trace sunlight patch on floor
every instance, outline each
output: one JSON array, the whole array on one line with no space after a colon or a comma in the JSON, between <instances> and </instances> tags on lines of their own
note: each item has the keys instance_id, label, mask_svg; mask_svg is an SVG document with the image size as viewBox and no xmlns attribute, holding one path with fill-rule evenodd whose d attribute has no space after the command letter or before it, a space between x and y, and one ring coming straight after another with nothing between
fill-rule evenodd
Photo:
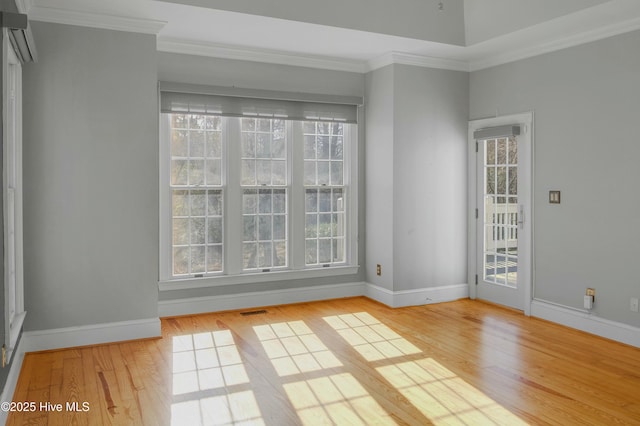
<instances>
[{"instance_id":1,"label":"sunlight patch on floor","mask_svg":"<svg viewBox=\"0 0 640 426\"><path fill-rule=\"evenodd\" d=\"M322 318L336 331L366 360L371 362L376 361L420 353L421 350L402 337L387 326L379 321L367 312L359 312L361 313L348 314L326 317Z\"/></svg>"},{"instance_id":2,"label":"sunlight patch on floor","mask_svg":"<svg viewBox=\"0 0 640 426\"><path fill-rule=\"evenodd\" d=\"M227 386L248 383L249 379L230 331L225 330L188 335L178 336L173 337L173 394L178 395L210 389L223 388Z\"/></svg>"},{"instance_id":3,"label":"sunlight patch on floor","mask_svg":"<svg viewBox=\"0 0 640 426\"><path fill-rule=\"evenodd\" d=\"M396 424L389 415L351 374L345 373L285 384L284 388L303 425L320 425L324 424L351 425L392 425Z\"/></svg>"},{"instance_id":4,"label":"sunlight patch on floor","mask_svg":"<svg viewBox=\"0 0 640 426\"><path fill-rule=\"evenodd\" d=\"M253 328L278 375L282 377L342 366L342 364L334 355L303 321L286 322L255 326Z\"/></svg>"},{"instance_id":5,"label":"sunlight patch on floor","mask_svg":"<svg viewBox=\"0 0 640 426\"><path fill-rule=\"evenodd\" d=\"M192 426L205 425L265 425L254 394L250 389L250 381L241 357L230 330L222 330L172 337L173 346L172 361L174 402L171 406L171 426L188 425Z\"/></svg>"},{"instance_id":6,"label":"sunlight patch on floor","mask_svg":"<svg viewBox=\"0 0 640 426\"><path fill-rule=\"evenodd\" d=\"M434 424L494 424L523 425L527 424L516 416L433 359L429 358L416 361L405 362L379 367L375 369Z\"/></svg>"},{"instance_id":7,"label":"sunlight patch on floor","mask_svg":"<svg viewBox=\"0 0 640 426\"><path fill-rule=\"evenodd\" d=\"M264 425L258 405L254 395L252 391L240 392L171 404L171 425L176 426L187 425L191 426L200 425L224 426L229 425Z\"/></svg>"}]
</instances>

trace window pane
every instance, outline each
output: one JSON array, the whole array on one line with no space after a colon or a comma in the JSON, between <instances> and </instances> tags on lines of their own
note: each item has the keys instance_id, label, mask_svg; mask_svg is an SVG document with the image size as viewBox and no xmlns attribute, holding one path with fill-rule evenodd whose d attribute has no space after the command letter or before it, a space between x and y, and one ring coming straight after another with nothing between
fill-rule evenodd
<instances>
[{"instance_id":1,"label":"window pane","mask_svg":"<svg viewBox=\"0 0 640 426\"><path fill-rule=\"evenodd\" d=\"M211 245L207 247L207 272L217 272L222 271L222 245Z\"/></svg>"},{"instance_id":2,"label":"window pane","mask_svg":"<svg viewBox=\"0 0 640 426\"><path fill-rule=\"evenodd\" d=\"M343 185L343 162L333 161L331 163L331 184L334 185Z\"/></svg>"},{"instance_id":3,"label":"window pane","mask_svg":"<svg viewBox=\"0 0 640 426\"><path fill-rule=\"evenodd\" d=\"M244 216L243 220L244 222L244 241L247 242L253 241L257 241L257 216Z\"/></svg>"},{"instance_id":4,"label":"window pane","mask_svg":"<svg viewBox=\"0 0 640 426\"><path fill-rule=\"evenodd\" d=\"M180 218L176 219L173 219L173 245L189 245L189 219L183 218L185 219Z\"/></svg>"},{"instance_id":5,"label":"window pane","mask_svg":"<svg viewBox=\"0 0 640 426\"><path fill-rule=\"evenodd\" d=\"M189 160L189 185L204 185L204 160Z\"/></svg>"},{"instance_id":6,"label":"window pane","mask_svg":"<svg viewBox=\"0 0 640 426\"><path fill-rule=\"evenodd\" d=\"M245 190L243 196L243 214L255 214L257 211L257 191L253 190Z\"/></svg>"},{"instance_id":7,"label":"window pane","mask_svg":"<svg viewBox=\"0 0 640 426\"><path fill-rule=\"evenodd\" d=\"M188 135L187 131L174 129L171 133L171 155L174 157L188 157Z\"/></svg>"},{"instance_id":8,"label":"window pane","mask_svg":"<svg viewBox=\"0 0 640 426\"><path fill-rule=\"evenodd\" d=\"M318 243L318 263L322 264L331 262L331 239L321 239Z\"/></svg>"},{"instance_id":9,"label":"window pane","mask_svg":"<svg viewBox=\"0 0 640 426\"><path fill-rule=\"evenodd\" d=\"M318 174L317 183L320 185L326 185L330 184L330 175L329 171L330 167L330 163L327 161L317 162L317 166Z\"/></svg>"},{"instance_id":10,"label":"window pane","mask_svg":"<svg viewBox=\"0 0 640 426\"><path fill-rule=\"evenodd\" d=\"M191 274L200 273L205 273L205 246L196 246L191 248Z\"/></svg>"},{"instance_id":11,"label":"window pane","mask_svg":"<svg viewBox=\"0 0 640 426\"><path fill-rule=\"evenodd\" d=\"M243 265L244 269L255 269L257 266L257 243L244 243L243 248Z\"/></svg>"},{"instance_id":12,"label":"window pane","mask_svg":"<svg viewBox=\"0 0 640 426\"><path fill-rule=\"evenodd\" d=\"M217 159L206 159L206 185L220 185L221 183L222 170L221 169L221 160Z\"/></svg>"},{"instance_id":13,"label":"window pane","mask_svg":"<svg viewBox=\"0 0 640 426\"><path fill-rule=\"evenodd\" d=\"M179 247L173 249L173 271L174 275L180 275L189 273L189 247Z\"/></svg>"},{"instance_id":14,"label":"window pane","mask_svg":"<svg viewBox=\"0 0 640 426\"><path fill-rule=\"evenodd\" d=\"M222 218L208 218L208 229L207 242L210 244L222 244L222 236L223 232L222 223Z\"/></svg>"},{"instance_id":15,"label":"window pane","mask_svg":"<svg viewBox=\"0 0 640 426\"><path fill-rule=\"evenodd\" d=\"M190 223L190 236L191 234L190 243L193 244L205 244L205 218L191 218Z\"/></svg>"},{"instance_id":16,"label":"window pane","mask_svg":"<svg viewBox=\"0 0 640 426\"><path fill-rule=\"evenodd\" d=\"M304 138L304 158L307 159L315 160L316 158L316 139L315 135L305 135Z\"/></svg>"},{"instance_id":17,"label":"window pane","mask_svg":"<svg viewBox=\"0 0 640 426\"><path fill-rule=\"evenodd\" d=\"M273 240L285 240L286 236L286 216L282 215L278 215L273 217Z\"/></svg>"},{"instance_id":18,"label":"window pane","mask_svg":"<svg viewBox=\"0 0 640 426\"><path fill-rule=\"evenodd\" d=\"M188 182L188 160L172 160L171 165L171 185L186 185Z\"/></svg>"},{"instance_id":19,"label":"window pane","mask_svg":"<svg viewBox=\"0 0 640 426\"><path fill-rule=\"evenodd\" d=\"M206 191L202 190L198 190L194 191L190 191L190 196L191 210L190 212L191 216L203 216L205 215L207 199L206 195Z\"/></svg>"},{"instance_id":20,"label":"window pane","mask_svg":"<svg viewBox=\"0 0 640 426\"><path fill-rule=\"evenodd\" d=\"M286 242L282 241L274 243L274 251L273 266L276 267L286 266L287 264L286 256L287 252L286 247Z\"/></svg>"},{"instance_id":21,"label":"window pane","mask_svg":"<svg viewBox=\"0 0 640 426\"><path fill-rule=\"evenodd\" d=\"M314 161L305 161L304 166L304 184L307 185L314 185L317 183L316 172L316 162Z\"/></svg>"},{"instance_id":22,"label":"window pane","mask_svg":"<svg viewBox=\"0 0 640 426\"><path fill-rule=\"evenodd\" d=\"M272 267L272 242L260 242L258 246L258 267L262 268L267 267Z\"/></svg>"},{"instance_id":23,"label":"window pane","mask_svg":"<svg viewBox=\"0 0 640 426\"><path fill-rule=\"evenodd\" d=\"M260 215L258 221L258 236L260 241L268 240L272 240L272 215Z\"/></svg>"},{"instance_id":24,"label":"window pane","mask_svg":"<svg viewBox=\"0 0 640 426\"><path fill-rule=\"evenodd\" d=\"M194 157L204 157L205 145L205 131L189 131L190 138L189 149L189 156L193 158Z\"/></svg>"},{"instance_id":25,"label":"window pane","mask_svg":"<svg viewBox=\"0 0 640 426\"><path fill-rule=\"evenodd\" d=\"M340 136L332 136L331 139L331 158L334 159L340 159L340 161L343 157L343 138Z\"/></svg>"},{"instance_id":26,"label":"window pane","mask_svg":"<svg viewBox=\"0 0 640 426\"><path fill-rule=\"evenodd\" d=\"M179 216L187 216L189 213L188 191L184 190L172 190L172 213L174 217Z\"/></svg>"},{"instance_id":27,"label":"window pane","mask_svg":"<svg viewBox=\"0 0 640 426\"><path fill-rule=\"evenodd\" d=\"M306 262L307 265L316 264L318 263L317 258L317 240L313 239L311 240L306 240L306 248L305 252Z\"/></svg>"},{"instance_id":28,"label":"window pane","mask_svg":"<svg viewBox=\"0 0 640 426\"><path fill-rule=\"evenodd\" d=\"M274 190L272 195L273 199L273 213L286 213L286 194L285 190Z\"/></svg>"},{"instance_id":29,"label":"window pane","mask_svg":"<svg viewBox=\"0 0 640 426\"><path fill-rule=\"evenodd\" d=\"M208 199L208 215L213 216L222 216L222 191L213 191L209 190L207 195Z\"/></svg>"}]
</instances>

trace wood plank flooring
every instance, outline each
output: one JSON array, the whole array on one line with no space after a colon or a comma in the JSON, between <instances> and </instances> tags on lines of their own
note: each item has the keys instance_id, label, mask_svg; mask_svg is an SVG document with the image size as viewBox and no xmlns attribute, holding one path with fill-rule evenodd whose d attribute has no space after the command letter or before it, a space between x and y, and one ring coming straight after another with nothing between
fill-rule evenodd
<instances>
[{"instance_id":1,"label":"wood plank flooring","mask_svg":"<svg viewBox=\"0 0 640 426\"><path fill-rule=\"evenodd\" d=\"M36 402L37 411L9 414L8 425L218 425L261 424L277 426L307 424L369 425L486 424L587 425L640 424L640 350L540 320L524 317L521 313L488 304L467 300L409 308L391 309L363 297L265 308L266 312L243 315L240 311L162 319L163 338L26 354L13 401ZM63 404L61 413L40 409L39 403ZM77 402L76 411L67 410L66 403Z\"/></svg>"}]
</instances>

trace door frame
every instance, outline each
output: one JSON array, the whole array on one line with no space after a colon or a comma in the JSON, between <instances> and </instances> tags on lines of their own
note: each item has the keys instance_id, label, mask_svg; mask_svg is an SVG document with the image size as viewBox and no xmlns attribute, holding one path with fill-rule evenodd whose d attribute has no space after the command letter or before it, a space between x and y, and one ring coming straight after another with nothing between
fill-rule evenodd
<instances>
[{"instance_id":1,"label":"door frame","mask_svg":"<svg viewBox=\"0 0 640 426\"><path fill-rule=\"evenodd\" d=\"M533 204L534 182L534 117L533 112L508 115L469 121L468 126L468 248L467 266L469 289L469 295L472 300L477 298L477 285L476 280L478 252L477 229L479 221L476 217L478 181L477 159L476 152L476 141L473 135L476 130L489 127L520 124L522 128L520 137L524 137L526 142L530 144L530 157L527 163L517 165L527 170L530 177L530 184L527 193L518 196L524 200L524 214L525 218L523 231L528 239L519 251L517 258L527 260L520 265L519 260L518 275L525 277L523 281L524 293L523 309L526 316L530 316L534 284L534 237Z\"/></svg>"}]
</instances>

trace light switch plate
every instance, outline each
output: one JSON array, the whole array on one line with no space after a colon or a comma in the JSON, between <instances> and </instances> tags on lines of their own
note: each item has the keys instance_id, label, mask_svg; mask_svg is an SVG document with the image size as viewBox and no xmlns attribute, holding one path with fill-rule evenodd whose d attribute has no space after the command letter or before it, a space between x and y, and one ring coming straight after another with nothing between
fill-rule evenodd
<instances>
[{"instance_id":1,"label":"light switch plate","mask_svg":"<svg viewBox=\"0 0 640 426\"><path fill-rule=\"evenodd\" d=\"M549 191L549 203L554 204L560 204L561 200L561 192L558 190L553 190Z\"/></svg>"}]
</instances>

